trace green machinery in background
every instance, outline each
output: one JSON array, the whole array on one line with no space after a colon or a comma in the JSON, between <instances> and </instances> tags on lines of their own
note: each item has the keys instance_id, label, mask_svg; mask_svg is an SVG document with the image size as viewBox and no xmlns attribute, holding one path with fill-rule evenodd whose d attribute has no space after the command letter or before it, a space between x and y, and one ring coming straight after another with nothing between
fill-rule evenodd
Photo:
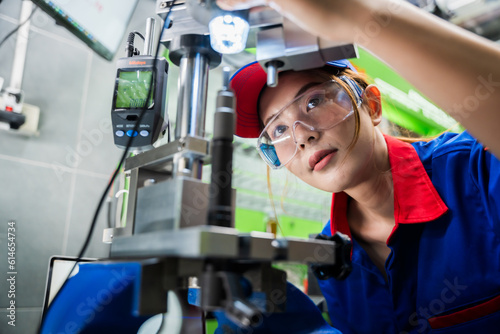
<instances>
[{"instance_id":1,"label":"green machinery in background","mask_svg":"<svg viewBox=\"0 0 500 334\"><path fill-rule=\"evenodd\" d=\"M359 52L359 58L350 60L358 71L367 75L370 81L380 89L382 96L383 115L390 121L417 134L425 137L437 135L445 130L458 131L463 130L456 121L422 95L418 90L395 72L391 68L362 48L358 48Z\"/></svg>"}]
</instances>

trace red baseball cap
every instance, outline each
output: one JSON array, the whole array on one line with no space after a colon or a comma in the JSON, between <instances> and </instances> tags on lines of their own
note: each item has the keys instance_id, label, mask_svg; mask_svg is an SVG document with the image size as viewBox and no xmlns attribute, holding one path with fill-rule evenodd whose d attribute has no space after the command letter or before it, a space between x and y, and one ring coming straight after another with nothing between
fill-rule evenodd
<instances>
[{"instance_id":1,"label":"red baseball cap","mask_svg":"<svg viewBox=\"0 0 500 334\"><path fill-rule=\"evenodd\" d=\"M231 77L230 88L234 91L236 99L236 129L235 134L240 137L245 138L258 138L261 131L259 123L258 108L257 104L260 93L267 83L267 74L258 62L252 62L241 68ZM325 64L339 69L344 69L348 68L354 71L356 71L350 62L346 59L329 62Z\"/></svg>"}]
</instances>

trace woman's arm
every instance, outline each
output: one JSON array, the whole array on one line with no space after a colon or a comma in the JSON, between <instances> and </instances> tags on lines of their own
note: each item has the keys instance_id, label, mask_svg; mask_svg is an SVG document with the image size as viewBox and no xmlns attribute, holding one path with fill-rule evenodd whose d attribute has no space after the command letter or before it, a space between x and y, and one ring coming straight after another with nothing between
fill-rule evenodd
<instances>
[{"instance_id":1,"label":"woman's arm","mask_svg":"<svg viewBox=\"0 0 500 334\"><path fill-rule=\"evenodd\" d=\"M289 18L313 34L326 38L360 45L387 63L412 84L459 122L498 157L500 156L500 46L432 15L404 1L392 0L275 0L268 3ZM245 0L219 0L219 3L245 3Z\"/></svg>"}]
</instances>

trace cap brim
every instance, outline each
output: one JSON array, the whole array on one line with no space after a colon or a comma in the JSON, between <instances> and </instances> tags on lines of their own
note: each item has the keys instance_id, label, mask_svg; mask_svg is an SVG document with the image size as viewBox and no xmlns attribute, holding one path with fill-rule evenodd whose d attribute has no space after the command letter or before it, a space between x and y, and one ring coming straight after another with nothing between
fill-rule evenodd
<instances>
[{"instance_id":1,"label":"cap brim","mask_svg":"<svg viewBox=\"0 0 500 334\"><path fill-rule=\"evenodd\" d=\"M240 137L245 138L257 138L260 134L260 125L257 105L259 96L267 81L267 74L258 62L252 62L238 70L231 78L230 87L234 91L236 99L236 129L235 134ZM356 71L350 62L345 60L338 60L326 63L327 65L341 69L350 69Z\"/></svg>"}]
</instances>

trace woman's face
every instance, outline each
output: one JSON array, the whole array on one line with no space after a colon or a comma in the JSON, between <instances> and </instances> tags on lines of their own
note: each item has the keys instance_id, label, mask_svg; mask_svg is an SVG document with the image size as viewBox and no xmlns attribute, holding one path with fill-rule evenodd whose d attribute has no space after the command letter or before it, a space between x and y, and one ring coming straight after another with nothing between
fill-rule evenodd
<instances>
[{"instance_id":1,"label":"woman's face","mask_svg":"<svg viewBox=\"0 0 500 334\"><path fill-rule=\"evenodd\" d=\"M348 148L353 140L355 133L355 115L349 117L341 123L327 130L312 130L300 124L294 129L298 147L296 156L285 166L296 176L313 187L330 192L340 192L355 186L370 176L373 171L374 124L364 103L359 109L360 123L360 133L356 144L347 155ZM279 76L279 86L273 88L267 87L262 93L260 101L260 117L263 121L275 114L295 97L303 87L313 82L319 84L327 81L323 76L309 72L287 72Z\"/></svg>"}]
</instances>

